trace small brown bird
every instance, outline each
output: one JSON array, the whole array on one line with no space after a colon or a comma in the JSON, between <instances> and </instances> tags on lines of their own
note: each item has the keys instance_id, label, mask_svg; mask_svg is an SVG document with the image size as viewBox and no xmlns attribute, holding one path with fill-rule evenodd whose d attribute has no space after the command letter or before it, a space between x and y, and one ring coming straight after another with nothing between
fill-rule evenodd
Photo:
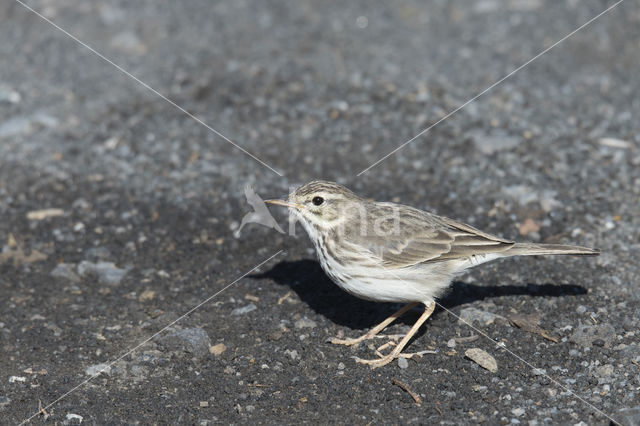
<instances>
[{"instance_id":1,"label":"small brown bird","mask_svg":"<svg viewBox=\"0 0 640 426\"><path fill-rule=\"evenodd\" d=\"M518 243L486 233L466 224L407 206L388 202L377 202L363 199L342 185L326 181L313 181L298 188L286 200L269 200L265 202L287 207L302 224L314 244L322 268L337 285L352 295L367 300L382 302L402 302L408 304L362 336L355 339L333 339L332 343L350 345L372 338L401 315L420 303L426 305L422 315L390 353L373 360L355 359L359 362L368 364L373 368L383 366L399 356L411 338L434 311L436 298L446 290L455 276L468 268L500 258L522 255L598 255L598 250L576 246L548 244Z\"/></svg>"}]
</instances>

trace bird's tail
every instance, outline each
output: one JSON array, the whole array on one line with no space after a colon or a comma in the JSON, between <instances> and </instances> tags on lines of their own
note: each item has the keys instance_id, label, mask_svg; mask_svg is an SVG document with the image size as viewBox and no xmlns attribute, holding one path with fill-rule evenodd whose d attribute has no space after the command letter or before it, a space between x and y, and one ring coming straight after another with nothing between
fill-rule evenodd
<instances>
[{"instance_id":1,"label":"bird's tail","mask_svg":"<svg viewBox=\"0 0 640 426\"><path fill-rule=\"evenodd\" d=\"M510 256L527 255L600 255L600 250L579 246L552 244L519 243L516 243L508 250L504 252L504 255Z\"/></svg>"}]
</instances>

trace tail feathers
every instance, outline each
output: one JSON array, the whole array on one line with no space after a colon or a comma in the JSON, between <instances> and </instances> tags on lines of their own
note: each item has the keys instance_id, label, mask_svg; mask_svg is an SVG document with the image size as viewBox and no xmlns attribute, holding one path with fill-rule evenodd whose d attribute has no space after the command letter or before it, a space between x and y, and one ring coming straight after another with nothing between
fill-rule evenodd
<instances>
[{"instance_id":1,"label":"tail feathers","mask_svg":"<svg viewBox=\"0 0 640 426\"><path fill-rule=\"evenodd\" d=\"M503 253L508 256L527 255L600 255L600 250L578 246L550 244L518 243L517 243L508 250Z\"/></svg>"}]
</instances>

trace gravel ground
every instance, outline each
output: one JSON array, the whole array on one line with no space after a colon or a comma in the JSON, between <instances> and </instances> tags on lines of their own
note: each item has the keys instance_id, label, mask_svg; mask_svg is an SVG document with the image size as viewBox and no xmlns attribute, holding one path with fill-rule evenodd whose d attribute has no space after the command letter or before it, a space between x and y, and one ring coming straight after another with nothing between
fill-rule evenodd
<instances>
[{"instance_id":1,"label":"gravel ground","mask_svg":"<svg viewBox=\"0 0 640 426\"><path fill-rule=\"evenodd\" d=\"M0 3L0 416L3 424L18 423L65 396L30 421L72 424L163 423L274 423L609 424L611 418L624 424L640 424L639 266L640 248L640 92L640 1L628 0L366 173L357 173L614 3L600 0L453 0L373 2L269 2L188 0L184 2L31 0L31 6L282 173L277 175L13 1ZM248 207L242 189L249 182L264 198L286 194L291 185L315 178L338 180L365 196L406 203L447 215L508 238L596 246L604 253L598 258L524 258L485 265L462 276L407 350L436 352L374 370L355 363L351 356L372 357L374 346L338 347L326 342L332 335L358 336L398 307L359 301L340 291L322 272L300 227L293 237L250 223L237 238L233 235ZM122 356L215 293L212 299L127 356ZM389 329L393 333L405 332L418 315L417 310ZM483 349L497 364L485 370L472 358ZM236 280L280 250L284 251L244 278ZM422 400L418 405L400 382Z\"/></svg>"}]
</instances>

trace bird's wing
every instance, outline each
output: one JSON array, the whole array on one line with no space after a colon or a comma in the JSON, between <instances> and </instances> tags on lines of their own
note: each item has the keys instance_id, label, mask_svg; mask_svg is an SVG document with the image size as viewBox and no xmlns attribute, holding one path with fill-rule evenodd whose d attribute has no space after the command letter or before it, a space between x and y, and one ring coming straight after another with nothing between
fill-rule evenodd
<instances>
[{"instance_id":1,"label":"bird's wing","mask_svg":"<svg viewBox=\"0 0 640 426\"><path fill-rule=\"evenodd\" d=\"M394 231L386 228L386 232L368 232L364 235L351 236L350 242L369 252L380 260L384 267L391 269L402 268L428 262L468 258L474 255L503 252L513 246L514 242L486 233L466 224L418 210L411 209L407 214L403 213L401 217L395 219L399 224Z\"/></svg>"}]
</instances>

